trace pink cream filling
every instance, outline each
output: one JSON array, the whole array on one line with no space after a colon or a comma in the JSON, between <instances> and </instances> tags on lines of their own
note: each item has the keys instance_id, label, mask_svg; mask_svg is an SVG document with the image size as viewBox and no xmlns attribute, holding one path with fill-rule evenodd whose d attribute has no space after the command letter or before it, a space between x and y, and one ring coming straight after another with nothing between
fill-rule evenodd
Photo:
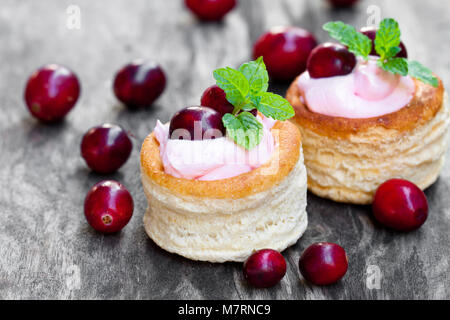
<instances>
[{"instance_id":1,"label":"pink cream filling","mask_svg":"<svg viewBox=\"0 0 450 320\"><path fill-rule=\"evenodd\" d=\"M360 59L357 65L351 74L344 76L340 76L316 79L311 78L308 72L303 73L300 77L298 83L300 89L304 94L303 102L307 105L310 110L317 113L335 117L354 118L369 118L376 117L395 112L406 106L412 100L415 90L415 86L414 82L410 76L403 77L383 70L377 66L377 57L371 57L367 62Z\"/></svg>"},{"instance_id":2,"label":"pink cream filling","mask_svg":"<svg viewBox=\"0 0 450 320\"><path fill-rule=\"evenodd\" d=\"M178 178L193 179L207 181L226 179L248 172L261 166L269 161L276 147L274 138L270 130L274 125L276 121L265 117L258 116L258 120L263 124L263 137L259 145L250 151L240 147L227 137L222 137L217 139L192 141L188 140L173 140L169 139L169 124L162 124L158 119L154 132L156 138L160 145L160 154L163 164L166 173Z\"/></svg>"}]
</instances>

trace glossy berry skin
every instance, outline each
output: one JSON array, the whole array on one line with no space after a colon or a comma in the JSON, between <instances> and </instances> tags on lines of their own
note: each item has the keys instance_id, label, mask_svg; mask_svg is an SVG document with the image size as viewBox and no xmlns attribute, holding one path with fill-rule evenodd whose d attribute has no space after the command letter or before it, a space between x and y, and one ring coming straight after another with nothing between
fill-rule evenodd
<instances>
[{"instance_id":1,"label":"glossy berry skin","mask_svg":"<svg viewBox=\"0 0 450 320\"><path fill-rule=\"evenodd\" d=\"M292 80L305 71L307 60L312 50L317 46L317 42L314 36L309 32L303 29L295 27L276 27L261 36L254 45L253 52L253 58L256 59L262 55L270 76L273 80L283 82Z\"/></svg>"},{"instance_id":2,"label":"glossy berry skin","mask_svg":"<svg viewBox=\"0 0 450 320\"><path fill-rule=\"evenodd\" d=\"M392 179L382 184L376 192L372 206L373 214L378 221L385 226L396 230L405 232L415 230L421 227L425 222L428 216L428 202L426 197L422 190L414 184L408 181L399 179Z\"/></svg>"},{"instance_id":3,"label":"glossy berry skin","mask_svg":"<svg viewBox=\"0 0 450 320\"><path fill-rule=\"evenodd\" d=\"M166 77L164 72L160 66L152 62L146 61L135 61L121 68L117 73L114 80L113 89L116 96L121 102L130 108L150 107L157 98L162 94L166 86Z\"/></svg>"},{"instance_id":4,"label":"glossy berry skin","mask_svg":"<svg viewBox=\"0 0 450 320\"><path fill-rule=\"evenodd\" d=\"M120 126L112 124L103 124L103 125L92 128L84 135L81 144L81 154L89 167L95 172L105 174L112 173L116 171L126 162L130 155L132 150L132 142L128 135Z\"/></svg>"},{"instance_id":5,"label":"glossy berry skin","mask_svg":"<svg viewBox=\"0 0 450 320\"><path fill-rule=\"evenodd\" d=\"M234 107L226 98L226 92L216 85L212 85L204 91L201 100L201 106L208 107L215 110L224 116L226 113L233 113ZM255 117L257 114L257 110L255 109L250 111Z\"/></svg>"},{"instance_id":6,"label":"glossy berry skin","mask_svg":"<svg viewBox=\"0 0 450 320\"><path fill-rule=\"evenodd\" d=\"M219 21L223 19L236 5L236 0L185 0L185 4L200 20L207 21Z\"/></svg>"},{"instance_id":7,"label":"glossy berry skin","mask_svg":"<svg viewBox=\"0 0 450 320\"><path fill-rule=\"evenodd\" d=\"M227 113L232 113L234 108L232 104L227 101L225 91L220 88L216 85L213 85L205 90L201 98L201 105L215 110L223 115Z\"/></svg>"},{"instance_id":8,"label":"glossy berry skin","mask_svg":"<svg viewBox=\"0 0 450 320\"><path fill-rule=\"evenodd\" d=\"M337 76L343 76L351 73L356 65L357 60L354 54L349 51L346 47L338 44L328 43L320 45L313 50L307 62L307 70L312 78L325 78Z\"/></svg>"},{"instance_id":9,"label":"glossy berry skin","mask_svg":"<svg viewBox=\"0 0 450 320\"><path fill-rule=\"evenodd\" d=\"M263 249L251 255L244 264L244 278L252 285L259 288L267 288L276 285L284 276L286 272L286 263L284 257L277 251L269 249Z\"/></svg>"},{"instance_id":10,"label":"glossy berry skin","mask_svg":"<svg viewBox=\"0 0 450 320\"><path fill-rule=\"evenodd\" d=\"M348 267L348 261L345 250L340 246L333 243L322 242L320 243L316 243L308 247L301 256L299 262L299 268L301 273L306 280L316 285L329 285L334 283L341 279L346 274Z\"/></svg>"},{"instance_id":11,"label":"glossy berry skin","mask_svg":"<svg viewBox=\"0 0 450 320\"><path fill-rule=\"evenodd\" d=\"M353 6L360 0L328 0L328 2L334 6L334 7L341 8L348 8Z\"/></svg>"},{"instance_id":12,"label":"glossy berry skin","mask_svg":"<svg viewBox=\"0 0 450 320\"><path fill-rule=\"evenodd\" d=\"M80 94L80 85L77 76L69 69L63 66L55 64L50 64L42 67L34 72L29 78L26 86L24 98L27 106L32 115L43 122L50 123L59 121L64 118L69 111L75 106Z\"/></svg>"},{"instance_id":13,"label":"glossy berry skin","mask_svg":"<svg viewBox=\"0 0 450 320\"><path fill-rule=\"evenodd\" d=\"M361 34L362 33L371 39L373 44L372 50L370 54L370 55L379 56L376 51L375 48L375 41L374 43L376 36L377 28L373 27L365 27L360 30ZM406 47L402 41L399 46L401 50L396 56L396 57L403 58L407 58L408 56Z\"/></svg>"},{"instance_id":14,"label":"glossy berry skin","mask_svg":"<svg viewBox=\"0 0 450 320\"><path fill-rule=\"evenodd\" d=\"M225 135L225 129L222 120L222 114L208 107L192 106L178 111L171 119L169 130L169 136L171 139L190 140L198 140L219 138Z\"/></svg>"},{"instance_id":15,"label":"glossy berry skin","mask_svg":"<svg viewBox=\"0 0 450 320\"><path fill-rule=\"evenodd\" d=\"M103 233L112 233L117 232L127 225L132 216L134 208L133 200L128 190L119 182L112 180L108 180L100 182L93 186L86 196L84 206L85 217L90 225L96 230Z\"/></svg>"}]
</instances>

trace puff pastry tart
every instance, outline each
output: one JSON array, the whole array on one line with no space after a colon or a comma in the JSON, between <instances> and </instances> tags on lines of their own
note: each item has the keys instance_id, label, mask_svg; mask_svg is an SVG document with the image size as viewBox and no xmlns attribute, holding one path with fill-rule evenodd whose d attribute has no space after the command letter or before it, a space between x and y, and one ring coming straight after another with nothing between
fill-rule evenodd
<instances>
[{"instance_id":1,"label":"puff pastry tart","mask_svg":"<svg viewBox=\"0 0 450 320\"><path fill-rule=\"evenodd\" d=\"M203 106L184 109L177 113L168 124L157 123L155 130L144 141L141 152L141 165L142 183L148 202L148 208L143 220L147 234L162 248L190 259L213 262L244 261L256 250L269 248L281 251L295 243L304 232L307 226L306 201L307 184L306 171L303 161L301 136L297 127L288 121L276 121L259 113L256 117L249 112L220 114L226 129L213 121L219 112ZM233 129L226 120L258 121L261 134L256 146L248 146L229 132ZM227 131L227 136L210 139L173 139L176 129L183 128L190 132L190 119L200 119L199 129L215 126L218 131Z\"/></svg>"},{"instance_id":2,"label":"puff pastry tart","mask_svg":"<svg viewBox=\"0 0 450 320\"><path fill-rule=\"evenodd\" d=\"M414 63L409 64L410 74L401 75L391 72L389 67L381 67L379 56L359 57L352 62L342 50L346 49L334 44L325 44L315 49L309 58L308 70L297 78L288 89L287 98L294 108L296 114L293 121L301 131L306 165L308 173L308 187L314 194L340 202L360 204L370 204L379 185L392 178L400 178L408 180L425 189L436 181L442 168L447 147L447 139L449 112L446 94L441 80L432 75L430 71ZM320 56L325 54L330 59L336 59L350 67L347 71L338 68L329 72L319 69L329 62L321 60ZM414 75L420 76L418 68L421 68L422 76L429 81L417 80Z\"/></svg>"}]
</instances>

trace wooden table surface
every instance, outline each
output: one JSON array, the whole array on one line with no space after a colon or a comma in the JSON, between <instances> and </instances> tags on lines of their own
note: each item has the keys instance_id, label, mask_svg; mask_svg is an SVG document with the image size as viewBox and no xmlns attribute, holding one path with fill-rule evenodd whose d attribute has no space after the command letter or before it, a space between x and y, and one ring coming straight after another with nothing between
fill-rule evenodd
<instances>
[{"instance_id":1,"label":"wooden table surface","mask_svg":"<svg viewBox=\"0 0 450 320\"><path fill-rule=\"evenodd\" d=\"M271 289L257 290L248 286L242 276L242 265L237 263L217 264L194 262L163 251L145 235L142 220L147 204L140 184L139 153L141 142L152 131L157 119L168 121L175 110L198 103L202 90L213 83L212 70L223 65L237 66L250 59L252 43L268 28L278 25L297 25L313 31L322 42L328 39L320 26L330 20L342 20L360 27L366 25L368 6L370 12L380 11L382 17L395 17L400 23L410 56L426 64L441 76L446 84L450 86L450 2L437 0L379 0L363 1L353 10L334 11L322 0L241 0L239 7L220 24L200 24L184 8L181 0L103 0L32 1L0 0L0 298L5 299L116 299L207 299L450 299L450 164L448 160L440 179L426 192L430 203L430 218L420 230L406 234L387 231L374 222L369 207L338 204L308 194L309 227L296 245L283 252L288 264L287 274L280 284ZM55 62L69 66L80 76L82 95L77 105L62 124L50 126L42 125L30 116L23 102L23 88L30 73L43 64ZM148 58L158 61L167 72L169 84L164 94L151 109L131 112L117 102L110 87L113 75L122 65L137 58ZM84 196L92 185L105 178L117 179L127 186L136 201L134 215L128 226L117 235L101 236L88 226L83 213ZM83 134L91 127L105 122L118 123L135 135L132 157L117 174L102 176L90 172L80 156L79 145ZM319 241L337 242L345 248L349 256L349 270L343 281L328 287L315 287L301 280L297 266L299 255L309 244ZM81 29L74 29L70 19L79 8L81 16ZM287 85L272 85L274 91L284 95Z\"/></svg>"}]
</instances>

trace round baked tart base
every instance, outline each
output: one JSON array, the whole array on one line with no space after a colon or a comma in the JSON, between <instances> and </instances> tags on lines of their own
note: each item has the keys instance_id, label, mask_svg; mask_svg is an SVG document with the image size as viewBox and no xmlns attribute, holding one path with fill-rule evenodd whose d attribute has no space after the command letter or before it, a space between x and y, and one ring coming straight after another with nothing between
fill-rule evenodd
<instances>
[{"instance_id":1,"label":"round baked tart base","mask_svg":"<svg viewBox=\"0 0 450 320\"><path fill-rule=\"evenodd\" d=\"M301 137L297 128L289 122L277 122L271 131L277 143L277 147L270 161L264 165L250 172L228 179L213 181L201 181L176 178L165 173L159 151L159 144L152 133L144 141L141 152L141 171L143 187L148 201L148 208L144 218L144 225L148 236L164 249L193 260L216 262L234 261L243 262L256 250L269 248L281 251L294 244L303 234L307 226L306 199L307 190L306 173L301 146Z\"/></svg>"},{"instance_id":2,"label":"round baked tart base","mask_svg":"<svg viewBox=\"0 0 450 320\"><path fill-rule=\"evenodd\" d=\"M375 118L363 119L352 119L328 116L312 112L304 104L300 98L303 94L298 87L296 78L288 90L287 98L294 108L297 115L292 120L301 131L305 162L308 173L308 187L311 192L319 196L339 202L358 204L371 204L375 191L385 181L394 178L406 179L418 185L421 189L425 189L436 181L442 168L447 147L448 121L449 117L448 98L442 83L436 88L415 80L415 95L409 105L396 112Z\"/></svg>"}]
</instances>

